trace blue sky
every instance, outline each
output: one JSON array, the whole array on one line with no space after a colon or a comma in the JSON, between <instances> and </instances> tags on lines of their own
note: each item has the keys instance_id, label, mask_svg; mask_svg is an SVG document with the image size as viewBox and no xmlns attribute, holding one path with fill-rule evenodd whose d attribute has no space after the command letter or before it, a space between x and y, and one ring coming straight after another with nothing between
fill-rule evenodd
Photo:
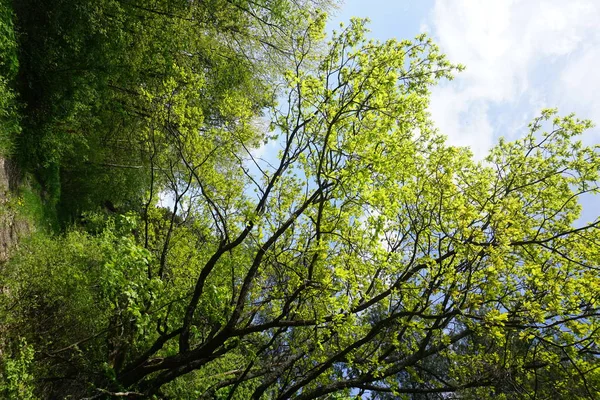
<instances>
[{"instance_id":1,"label":"blue sky","mask_svg":"<svg viewBox=\"0 0 600 400\"><path fill-rule=\"evenodd\" d=\"M580 117L600 123L600 76L597 71L600 66L600 1L596 0L399 0L347 0L340 6L331 19L329 27L334 28L342 21L347 22L352 16L369 17L372 37L382 40L393 37L401 39L413 37L421 32L428 32L453 62L466 65L467 69L451 82L445 82L432 90L430 111L437 126L449 139L452 144L471 147L477 158L482 158L500 136L513 139L523 135L529 123L543 107L558 107L561 114L574 112ZM588 144L600 142L600 130L595 128L583 137Z\"/></svg>"}]
</instances>

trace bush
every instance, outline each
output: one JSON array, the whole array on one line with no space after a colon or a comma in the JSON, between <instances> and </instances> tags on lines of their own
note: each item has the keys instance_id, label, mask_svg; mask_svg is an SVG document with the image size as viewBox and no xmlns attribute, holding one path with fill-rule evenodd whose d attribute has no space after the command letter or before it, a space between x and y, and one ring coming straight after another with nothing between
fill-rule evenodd
<instances>
[{"instance_id":1,"label":"bush","mask_svg":"<svg viewBox=\"0 0 600 400\"><path fill-rule=\"evenodd\" d=\"M146 274L151 257L148 251L136 245L132 232L135 222L132 217L107 218L89 216L99 233L93 235L81 230L73 230L61 236L53 237L38 233L24 243L5 268L0 284L5 289L0 297L0 320L6 320L6 339L8 348L24 342L20 350L4 368L13 372L4 379L7 390L16 390L30 378L25 372L34 357L31 345L37 350L35 360L35 375L43 378L38 387L44 398L65 392L85 394L91 382L110 378L112 367L121 362L122 348L141 335L146 326L139 310L151 304L156 288ZM99 378L98 371L105 371L107 376ZM80 384L73 377L82 377Z\"/></svg>"}]
</instances>

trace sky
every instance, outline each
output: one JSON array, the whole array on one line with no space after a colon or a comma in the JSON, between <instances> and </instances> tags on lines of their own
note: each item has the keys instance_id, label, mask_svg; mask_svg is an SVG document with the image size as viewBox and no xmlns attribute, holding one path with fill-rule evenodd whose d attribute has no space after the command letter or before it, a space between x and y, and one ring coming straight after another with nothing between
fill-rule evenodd
<instances>
[{"instance_id":1,"label":"sky","mask_svg":"<svg viewBox=\"0 0 600 400\"><path fill-rule=\"evenodd\" d=\"M341 21L346 22L353 16L370 18L371 38L383 40L394 37L399 39L412 38L423 31L431 35L451 62L463 64L468 68L450 82L443 82L432 90L430 111L437 126L453 145L469 146L477 159L481 159L500 137L515 139L526 134L528 123L545 107L558 107L560 115L575 112L578 117L590 119L600 125L600 24L600 1L594 0L346 0L334 14L329 24L329 30L337 27ZM587 144L600 143L600 128L594 128L582 138Z\"/></svg>"}]
</instances>

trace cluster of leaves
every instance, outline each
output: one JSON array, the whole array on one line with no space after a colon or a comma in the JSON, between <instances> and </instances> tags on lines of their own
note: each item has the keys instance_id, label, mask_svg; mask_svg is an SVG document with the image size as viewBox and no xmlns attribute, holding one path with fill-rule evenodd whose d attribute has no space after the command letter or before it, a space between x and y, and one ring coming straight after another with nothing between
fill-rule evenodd
<instances>
[{"instance_id":1,"label":"cluster of leaves","mask_svg":"<svg viewBox=\"0 0 600 400\"><path fill-rule=\"evenodd\" d=\"M427 111L431 86L459 71L424 34L412 40L368 41L366 21L354 19L325 41L325 14L311 2L276 0L183 2L78 1L62 0L20 21L30 31L23 44L29 58L22 73L31 88L23 91L29 126L23 134L22 148L39 149L31 161L35 171L56 171L64 208L78 213L86 203L114 200L118 208L84 215L74 227L55 237L36 235L12 258L1 281L0 315L13 350L23 378L9 380L9 391L22 383L44 398L73 396L151 398L303 399L324 398L594 398L600 396L600 333L599 220L581 223L579 197L599 193L600 148L585 146L577 139L592 123L544 109L521 140L499 143L484 161L476 162L468 149L450 146L433 127ZM254 149L261 143L281 150L264 161ZM33 27L33 21L52 32L45 41ZM43 52L48 59L35 68L31 62ZM270 130L256 119L264 109Z\"/></svg>"},{"instance_id":2,"label":"cluster of leaves","mask_svg":"<svg viewBox=\"0 0 600 400\"><path fill-rule=\"evenodd\" d=\"M32 400L36 398L33 392L35 387L33 380L34 376L31 373L31 367L34 357L34 348L21 339L15 349L7 354L1 354L3 359L0 363L0 394L5 398L15 398L27 400ZM3 349L7 350L3 342Z\"/></svg>"}]
</instances>

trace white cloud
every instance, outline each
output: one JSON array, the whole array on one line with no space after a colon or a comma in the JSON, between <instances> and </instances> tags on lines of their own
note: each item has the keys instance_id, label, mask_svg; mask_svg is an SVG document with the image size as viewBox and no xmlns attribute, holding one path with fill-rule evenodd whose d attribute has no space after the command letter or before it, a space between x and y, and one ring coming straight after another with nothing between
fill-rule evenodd
<instances>
[{"instance_id":1,"label":"white cloud","mask_svg":"<svg viewBox=\"0 0 600 400\"><path fill-rule=\"evenodd\" d=\"M449 86L444 86L436 89L431 99L430 109L438 127L441 127L443 133L448 137L450 144L457 146L470 146L475 155L480 156L486 152L491 147L492 143L493 128L486 117L488 108L485 102L481 101L473 101L467 98L467 94L456 90Z\"/></svg>"},{"instance_id":2,"label":"white cloud","mask_svg":"<svg viewBox=\"0 0 600 400\"><path fill-rule=\"evenodd\" d=\"M598 74L598 67L600 64L600 48L594 47L581 52L570 61L561 72L559 81L554 93L554 97L564 99L558 104L565 112L570 111L577 112L578 117L592 119L596 124L600 124L600 74ZM588 140L594 140L597 142L600 133L598 129L594 129L594 136L589 135Z\"/></svg>"},{"instance_id":3,"label":"white cloud","mask_svg":"<svg viewBox=\"0 0 600 400\"><path fill-rule=\"evenodd\" d=\"M595 70L600 61L600 34L596 26L600 16L600 2L593 0L521 0L488 1L466 0L437 0L432 13L423 25L429 27L438 42L451 61L465 64L467 68L456 81L434 88L432 95L431 113L442 132L448 135L453 144L470 146L477 156L481 157L499 135L510 137L516 134L502 130L525 126L525 121L535 116L541 106L561 106L563 112L575 111L591 117L600 117L589 113L600 108L596 95L600 90L600 77L596 76Z\"/></svg>"}]
</instances>

